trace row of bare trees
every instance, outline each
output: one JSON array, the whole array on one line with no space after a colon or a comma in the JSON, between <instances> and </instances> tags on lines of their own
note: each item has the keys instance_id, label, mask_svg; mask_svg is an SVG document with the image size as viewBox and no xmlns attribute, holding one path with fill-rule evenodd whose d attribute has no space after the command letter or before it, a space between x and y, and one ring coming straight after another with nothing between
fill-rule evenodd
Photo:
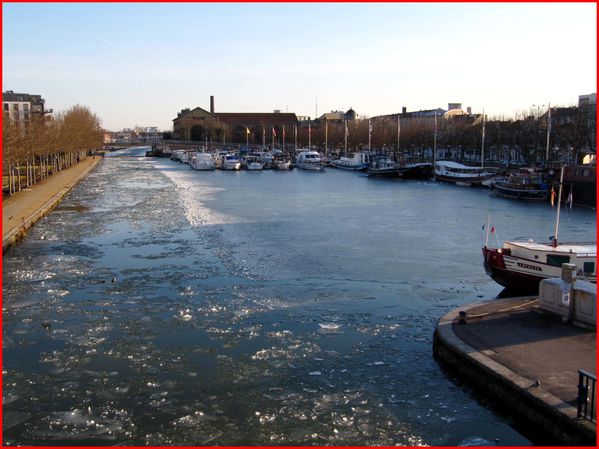
<instances>
[{"instance_id":1,"label":"row of bare trees","mask_svg":"<svg viewBox=\"0 0 599 449\"><path fill-rule=\"evenodd\" d=\"M85 106L75 105L68 110L50 117L34 115L26 122L13 121L5 117L3 124L3 192L11 194L30 186L65 168L73 165L83 159L94 149L101 147L102 143L102 134L99 118Z\"/></svg>"},{"instance_id":2,"label":"row of bare trees","mask_svg":"<svg viewBox=\"0 0 599 449\"><path fill-rule=\"evenodd\" d=\"M436 143L441 152L463 162L467 156L481 153L483 120L481 116L464 115L447 118L431 116L400 118L398 139L397 116L381 117L370 120L356 120L345 123L323 122L302 123L285 127L286 136L285 143L287 148L311 146L325 153L345 153L346 125L347 129L347 152L368 148L370 140L370 148L392 151L398 154L430 154L436 134ZM515 159L529 163L535 163L545 160L547 147L547 113L536 108L510 117L485 117L485 159L497 161ZM595 138L596 114L593 106L583 107L554 107L549 136L549 160L566 160L578 162L585 152L595 152ZM191 141L207 141L211 144L235 143L240 144L261 145L263 141L268 145L273 142L273 127L275 131L274 142L277 147L282 146L282 126L229 126L216 122L192 128ZM246 129L251 131L246 136Z\"/></svg>"}]
</instances>

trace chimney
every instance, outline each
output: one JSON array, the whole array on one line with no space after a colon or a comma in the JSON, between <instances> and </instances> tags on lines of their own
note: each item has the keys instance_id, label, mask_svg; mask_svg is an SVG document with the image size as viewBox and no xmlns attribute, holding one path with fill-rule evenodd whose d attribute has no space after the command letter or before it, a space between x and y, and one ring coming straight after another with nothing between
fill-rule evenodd
<instances>
[{"instance_id":1,"label":"chimney","mask_svg":"<svg viewBox=\"0 0 599 449\"><path fill-rule=\"evenodd\" d=\"M467 114L471 115L472 111L471 113L471 107L467 107Z\"/></svg>"},{"instance_id":2,"label":"chimney","mask_svg":"<svg viewBox=\"0 0 599 449\"><path fill-rule=\"evenodd\" d=\"M214 114L214 96L210 96L210 113Z\"/></svg>"},{"instance_id":3,"label":"chimney","mask_svg":"<svg viewBox=\"0 0 599 449\"><path fill-rule=\"evenodd\" d=\"M406 114L407 113L407 109L404 105L404 107L402 107L402 114Z\"/></svg>"}]
</instances>

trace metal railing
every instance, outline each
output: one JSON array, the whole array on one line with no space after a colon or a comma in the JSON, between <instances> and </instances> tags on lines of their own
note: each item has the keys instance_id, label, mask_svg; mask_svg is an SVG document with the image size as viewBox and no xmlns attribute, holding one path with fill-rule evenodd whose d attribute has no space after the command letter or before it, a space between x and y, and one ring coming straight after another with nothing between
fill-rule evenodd
<instances>
[{"instance_id":1,"label":"metal railing","mask_svg":"<svg viewBox=\"0 0 599 449\"><path fill-rule=\"evenodd\" d=\"M577 419L586 419L596 424L595 392L596 380L596 376L583 370L578 370L579 376L577 407Z\"/></svg>"}]
</instances>

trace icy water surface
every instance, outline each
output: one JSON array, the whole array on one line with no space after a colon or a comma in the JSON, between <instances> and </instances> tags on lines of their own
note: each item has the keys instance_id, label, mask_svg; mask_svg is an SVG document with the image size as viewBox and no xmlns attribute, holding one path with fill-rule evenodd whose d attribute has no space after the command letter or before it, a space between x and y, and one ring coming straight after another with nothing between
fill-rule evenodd
<instances>
[{"instance_id":1,"label":"icy water surface","mask_svg":"<svg viewBox=\"0 0 599 449\"><path fill-rule=\"evenodd\" d=\"M37 223L24 241L3 257L3 427L5 444L198 445L302 444L315 445L385 445L530 444L507 420L482 405L468 389L449 380L432 358L432 333L440 316L462 304L494 298L502 289L483 273L481 251L482 225L490 212L500 240L520 236L543 240L553 233L553 212L547 204L523 204L491 197L487 190L462 188L430 182L382 181L347 172L196 172L174 161L138 157L146 149L117 152L108 157L48 216ZM576 209L565 215L559 229L562 239L594 238L595 213Z\"/></svg>"}]
</instances>

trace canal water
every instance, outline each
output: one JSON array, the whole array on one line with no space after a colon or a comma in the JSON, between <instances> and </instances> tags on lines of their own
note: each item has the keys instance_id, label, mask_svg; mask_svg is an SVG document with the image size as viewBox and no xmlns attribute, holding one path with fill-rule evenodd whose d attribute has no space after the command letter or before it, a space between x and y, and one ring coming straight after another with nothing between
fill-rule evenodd
<instances>
[{"instance_id":1,"label":"canal water","mask_svg":"<svg viewBox=\"0 0 599 449\"><path fill-rule=\"evenodd\" d=\"M521 203L492 197L488 190L463 188L433 182L374 180L357 173L329 170L325 172L198 172L171 160L143 158L145 148L112 153L49 214L32 228L24 241L3 256L3 427L5 444L214 445L530 445L501 412L491 410L467 387L449 379L432 357L432 336L438 318L457 306L496 297L502 289L485 275L482 262L483 225L490 213L495 230L491 242L519 236L542 240L553 234L554 212L548 204ZM580 240L595 239L595 212L575 208L562 214L560 238Z\"/></svg>"}]
</instances>

